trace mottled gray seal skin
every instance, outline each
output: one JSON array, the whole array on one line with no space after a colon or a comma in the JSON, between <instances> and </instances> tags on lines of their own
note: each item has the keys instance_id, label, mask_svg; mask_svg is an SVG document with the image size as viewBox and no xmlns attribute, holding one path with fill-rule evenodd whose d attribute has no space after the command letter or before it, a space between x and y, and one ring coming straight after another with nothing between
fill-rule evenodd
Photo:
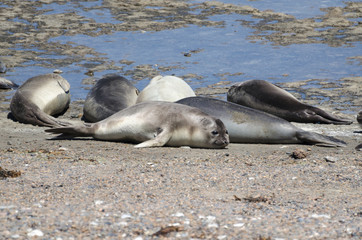
<instances>
[{"instance_id":1,"label":"mottled gray seal skin","mask_svg":"<svg viewBox=\"0 0 362 240\"><path fill-rule=\"evenodd\" d=\"M85 121L92 122L97 122L102 120L121 110L126 108L135 104L138 96L139 91L134 87L130 81L123 77L118 75L114 75L110 76L107 76L97 81L97 82L90 91L87 96L84 104L83 113L83 117Z\"/></svg>"},{"instance_id":2,"label":"mottled gray seal skin","mask_svg":"<svg viewBox=\"0 0 362 240\"><path fill-rule=\"evenodd\" d=\"M343 141L327 136L311 132L308 132L296 127L287 121L273 115L260 111L236 104L216 99L201 97L191 97L176 101L179 103L198 108L205 113L220 119L224 124L229 133L230 141L232 143L276 143L274 144L295 143L312 144L320 146L332 147L343 146L347 145Z\"/></svg>"},{"instance_id":3,"label":"mottled gray seal skin","mask_svg":"<svg viewBox=\"0 0 362 240\"><path fill-rule=\"evenodd\" d=\"M313 123L336 124L342 125L340 124L348 125L352 123L352 120L338 118L316 107L302 103L291 94L284 90L264 80L250 80L231 86L227 94L227 100L231 102L266 112L282 118L290 122Z\"/></svg>"},{"instance_id":4,"label":"mottled gray seal skin","mask_svg":"<svg viewBox=\"0 0 362 240\"><path fill-rule=\"evenodd\" d=\"M118 112L99 122L93 123L85 123L84 125L47 129L46 132L57 133L63 133L57 138L72 137L83 137L90 136L96 139L103 140L140 143L134 147L140 148L143 147L160 147L165 145L177 147L180 146L187 146L201 148L225 148L229 142L229 137L224 125L221 121L202 112L199 109L180 104L169 102L161 102L156 101L152 102L146 102L137 104Z\"/></svg>"},{"instance_id":5,"label":"mottled gray seal skin","mask_svg":"<svg viewBox=\"0 0 362 240\"><path fill-rule=\"evenodd\" d=\"M11 81L7 79L0 77L0 89L8 89L17 88L18 86L18 85Z\"/></svg>"},{"instance_id":6,"label":"mottled gray seal skin","mask_svg":"<svg viewBox=\"0 0 362 240\"><path fill-rule=\"evenodd\" d=\"M163 101L174 102L183 98L195 96L195 94L191 87L182 79L178 77L174 76L160 76L160 75L153 78L150 82L140 93L137 100L137 103L149 101Z\"/></svg>"},{"instance_id":7,"label":"mottled gray seal skin","mask_svg":"<svg viewBox=\"0 0 362 240\"><path fill-rule=\"evenodd\" d=\"M68 108L70 101L70 92L69 94L70 84L64 78L57 74L47 74L41 75L29 79L18 88L13 97L10 104L11 113L19 122L42 126L59 126L66 125L68 124L57 119L51 116L60 114Z\"/></svg>"}]
</instances>

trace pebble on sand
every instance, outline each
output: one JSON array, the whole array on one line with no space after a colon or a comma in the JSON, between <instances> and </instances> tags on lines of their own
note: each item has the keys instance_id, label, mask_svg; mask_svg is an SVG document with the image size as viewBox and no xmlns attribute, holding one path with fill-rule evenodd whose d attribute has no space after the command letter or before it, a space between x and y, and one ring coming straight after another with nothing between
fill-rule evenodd
<instances>
[{"instance_id":1,"label":"pebble on sand","mask_svg":"<svg viewBox=\"0 0 362 240\"><path fill-rule=\"evenodd\" d=\"M44 236L43 232L41 230L37 229L30 229L30 230L27 235L29 237L40 237Z\"/></svg>"}]
</instances>

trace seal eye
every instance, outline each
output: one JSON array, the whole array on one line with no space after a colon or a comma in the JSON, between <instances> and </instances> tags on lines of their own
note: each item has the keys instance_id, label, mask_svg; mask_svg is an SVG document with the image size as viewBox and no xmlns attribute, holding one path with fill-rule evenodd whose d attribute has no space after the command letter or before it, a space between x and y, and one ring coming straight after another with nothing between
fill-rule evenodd
<instances>
[{"instance_id":1,"label":"seal eye","mask_svg":"<svg viewBox=\"0 0 362 240\"><path fill-rule=\"evenodd\" d=\"M213 135L218 135L219 134L218 131L215 130L211 132Z\"/></svg>"}]
</instances>

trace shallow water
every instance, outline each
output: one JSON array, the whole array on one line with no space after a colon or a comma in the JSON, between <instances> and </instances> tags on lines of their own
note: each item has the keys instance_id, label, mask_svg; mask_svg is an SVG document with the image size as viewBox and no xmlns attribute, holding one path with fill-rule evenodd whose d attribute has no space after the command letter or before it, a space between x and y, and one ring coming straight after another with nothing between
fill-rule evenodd
<instances>
[{"instance_id":1,"label":"shallow water","mask_svg":"<svg viewBox=\"0 0 362 240\"><path fill-rule=\"evenodd\" d=\"M60 24L59 29L65 34L54 34L42 42L45 46L20 42L13 45L11 49L32 55L9 67L7 73L0 75L20 84L29 78L39 74L49 73L56 69L63 70L62 76L71 83L72 100L84 99L92 81L110 73L119 73L132 81L138 89L142 89L152 77L158 74L167 75L172 74L183 77L187 80L193 89L203 87L223 81L227 81L226 85L250 79L264 79L275 83L296 81L310 79L324 79L330 81L337 81L342 78L353 76L361 76L361 64L352 58L358 56L362 53L361 39L343 40L346 36L342 34L335 37L336 45L333 41L322 39L324 35L313 37L311 43L299 43L281 44L263 37L275 33L258 27L280 22L274 19L258 18L251 14L237 13L230 11L213 12L199 7L203 1L182 1L188 4L184 11L175 15L195 16L209 11L203 18L207 23L201 24L191 21L184 26L162 29L149 27L143 29L120 30L107 26L94 30L76 32L74 27ZM34 8L41 16L59 14L74 14L81 19L75 23L104 24L121 24L125 22L112 5L112 1L53 1L49 4L42 4ZM320 8L333 7L346 7L345 1L313 1L309 0L297 1L273 1L269 0L251 1L225 1L220 2L235 4L237 6L249 5L262 11L270 9L277 13L289 14L300 20L311 18L316 22L320 21L318 17L326 13ZM37 31L41 23L15 17L9 19L24 24ZM166 18L161 15L151 18L156 23L176 21L169 14ZM163 6L150 5L143 8L150 10L162 10ZM1 9L12 11L10 6L5 2L0 4ZM65 46L74 50L65 54L61 48ZM91 69L95 73L93 78L84 74ZM8 54L0 57L10 61L14 57ZM360 18L351 18L357 25ZM7 30L10 39L13 32ZM338 38L347 43L341 45ZM137 18L134 24L140 24Z\"/></svg>"}]
</instances>

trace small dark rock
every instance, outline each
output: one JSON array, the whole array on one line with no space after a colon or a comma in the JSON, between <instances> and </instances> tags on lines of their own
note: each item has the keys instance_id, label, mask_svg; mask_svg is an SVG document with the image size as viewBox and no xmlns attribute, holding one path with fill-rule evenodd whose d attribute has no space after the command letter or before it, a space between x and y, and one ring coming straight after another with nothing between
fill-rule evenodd
<instances>
[{"instance_id":1,"label":"small dark rock","mask_svg":"<svg viewBox=\"0 0 362 240\"><path fill-rule=\"evenodd\" d=\"M21 174L21 172L20 171L12 170L6 170L0 167L0 179L11 178L19 177Z\"/></svg>"},{"instance_id":2,"label":"small dark rock","mask_svg":"<svg viewBox=\"0 0 362 240\"><path fill-rule=\"evenodd\" d=\"M292 152L290 156L295 159L302 159L306 158L308 154L307 153L307 152L302 149L296 149L296 150Z\"/></svg>"},{"instance_id":3,"label":"small dark rock","mask_svg":"<svg viewBox=\"0 0 362 240\"><path fill-rule=\"evenodd\" d=\"M326 162L328 162L335 163L338 159L334 157L328 156L327 156L324 158Z\"/></svg>"},{"instance_id":4,"label":"small dark rock","mask_svg":"<svg viewBox=\"0 0 362 240\"><path fill-rule=\"evenodd\" d=\"M169 226L162 228L158 231L152 234L152 236L162 236L166 235L171 232L177 232L182 231L182 228L177 226Z\"/></svg>"},{"instance_id":5,"label":"small dark rock","mask_svg":"<svg viewBox=\"0 0 362 240\"><path fill-rule=\"evenodd\" d=\"M358 151L362 151L362 143L358 145L354 148Z\"/></svg>"}]
</instances>

